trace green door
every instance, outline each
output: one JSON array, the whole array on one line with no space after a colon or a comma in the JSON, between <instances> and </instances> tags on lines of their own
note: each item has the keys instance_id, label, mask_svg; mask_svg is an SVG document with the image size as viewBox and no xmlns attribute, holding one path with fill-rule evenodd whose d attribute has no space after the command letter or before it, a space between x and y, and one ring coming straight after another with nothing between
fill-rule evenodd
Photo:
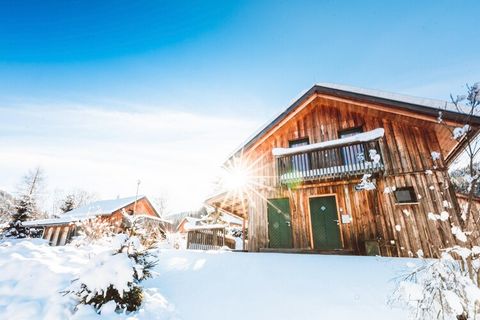
<instances>
[{"instance_id":1,"label":"green door","mask_svg":"<svg viewBox=\"0 0 480 320\"><path fill-rule=\"evenodd\" d=\"M269 248L292 248L292 237L291 220L289 200L286 197L281 199L269 199L267 203L268 220L269 240Z\"/></svg>"},{"instance_id":2,"label":"green door","mask_svg":"<svg viewBox=\"0 0 480 320\"><path fill-rule=\"evenodd\" d=\"M325 197L320 197L310 198L310 211L312 228L314 247L314 249L327 250L342 249L341 242L337 211L335 196L327 196Z\"/></svg>"}]
</instances>

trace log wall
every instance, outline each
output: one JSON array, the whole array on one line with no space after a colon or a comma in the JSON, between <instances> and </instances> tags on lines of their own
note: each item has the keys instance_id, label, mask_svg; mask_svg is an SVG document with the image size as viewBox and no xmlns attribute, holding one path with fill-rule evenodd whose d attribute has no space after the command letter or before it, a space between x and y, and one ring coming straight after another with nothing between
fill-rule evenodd
<instances>
[{"instance_id":1,"label":"log wall","mask_svg":"<svg viewBox=\"0 0 480 320\"><path fill-rule=\"evenodd\" d=\"M391 256L412 256L421 250L428 256L437 256L428 243L435 243L440 247L449 246L456 241L450 231L450 224L458 224L458 218L454 216L452 208L444 208L442 204L445 199L451 206L458 206L457 201L450 187L443 159L452 143L447 129L437 124L434 119L428 120L397 114L342 101L331 100L326 97L317 97L292 118L275 128L273 133L245 151L244 156L250 164L255 178L255 191L248 195L249 250L256 251L268 247L267 199L285 197L290 199L292 221L293 243L295 248L312 248L312 240L309 211L309 197L324 195L336 195L339 214L351 214L352 223L340 225L344 248L359 254L365 254L364 241L381 238L381 254ZM275 168L275 161L271 150L276 147L289 147L289 141L308 137L310 144L339 138L339 131L361 126L364 132L380 127L385 129L385 135L380 144L385 170L381 176L376 177L377 191L354 191L359 178L339 181L319 181L315 183L301 184L290 190L278 184ZM413 186L420 199L418 204L402 205L396 204L392 194L384 193L384 188L391 187ZM445 210L450 212L452 218L446 222L428 220L428 212L437 214ZM435 161L430 157L433 151L441 152L441 158Z\"/></svg>"}]
</instances>

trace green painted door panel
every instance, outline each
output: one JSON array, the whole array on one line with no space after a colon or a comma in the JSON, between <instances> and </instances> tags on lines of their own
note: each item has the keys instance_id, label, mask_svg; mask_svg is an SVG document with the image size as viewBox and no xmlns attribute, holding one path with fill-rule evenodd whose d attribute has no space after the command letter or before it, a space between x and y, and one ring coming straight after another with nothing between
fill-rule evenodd
<instances>
[{"instance_id":1,"label":"green painted door panel","mask_svg":"<svg viewBox=\"0 0 480 320\"><path fill-rule=\"evenodd\" d=\"M269 248L292 248L292 232L291 223L290 206L289 201L286 197L281 199L269 199L267 206L268 220L269 242Z\"/></svg>"},{"instance_id":2,"label":"green painted door panel","mask_svg":"<svg viewBox=\"0 0 480 320\"><path fill-rule=\"evenodd\" d=\"M327 196L325 197L320 197L310 198L310 212L314 245L314 249L327 250L342 249L341 242L337 211L335 196Z\"/></svg>"}]
</instances>

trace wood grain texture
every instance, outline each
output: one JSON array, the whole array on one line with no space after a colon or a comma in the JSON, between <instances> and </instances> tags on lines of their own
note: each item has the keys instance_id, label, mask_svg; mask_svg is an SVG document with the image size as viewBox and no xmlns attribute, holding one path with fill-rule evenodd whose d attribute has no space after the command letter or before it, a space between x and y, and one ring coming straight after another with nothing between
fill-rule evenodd
<instances>
[{"instance_id":1,"label":"wood grain texture","mask_svg":"<svg viewBox=\"0 0 480 320\"><path fill-rule=\"evenodd\" d=\"M451 245L456 241L450 231L451 225L459 222L453 210L442 206L443 200L458 206L457 199L451 190L443 159L455 145L447 129L437 124L434 119L390 112L386 106L372 106L321 96L308 101L307 105L273 129L274 132L244 152L244 158L250 163L254 178L254 189L247 193L249 239L248 248L251 252L268 248L267 199L289 197L291 206L293 245L296 249L313 249L309 201L310 197L332 194L337 198L339 221L343 213L351 216L351 223L340 224L343 247L357 254L365 254L365 240L379 240L382 256L415 256L420 249L429 257L437 257L440 249ZM385 129L385 136L379 141L384 170L374 177L377 191L355 191L360 177L303 182L289 188L278 183L277 170L272 149L278 147L287 148L291 140L308 137L310 144L339 138L339 131L360 126L365 132L380 127ZM385 187L397 187L412 186L420 199L416 204L398 205L392 193L383 193ZM444 222L428 220L429 212L437 214L447 210L452 218ZM433 162L431 154L434 150L441 153L441 159Z\"/></svg>"}]
</instances>

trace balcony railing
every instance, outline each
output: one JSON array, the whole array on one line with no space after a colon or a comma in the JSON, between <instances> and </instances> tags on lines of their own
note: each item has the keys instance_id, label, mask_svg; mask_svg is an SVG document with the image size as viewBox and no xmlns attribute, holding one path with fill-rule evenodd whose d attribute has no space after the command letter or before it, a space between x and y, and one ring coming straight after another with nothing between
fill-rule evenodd
<instances>
[{"instance_id":1,"label":"balcony railing","mask_svg":"<svg viewBox=\"0 0 480 320\"><path fill-rule=\"evenodd\" d=\"M322 146L317 149L312 145L306 147L292 148L292 152L284 152L288 154L276 155L276 161L277 175L280 183L287 184L305 181L328 179L338 179L352 177L375 172L383 171L384 167L383 161L379 145L379 139L363 142L333 143ZM300 152L294 152L296 148ZM306 151L300 151L303 149L309 149Z\"/></svg>"}]
</instances>

